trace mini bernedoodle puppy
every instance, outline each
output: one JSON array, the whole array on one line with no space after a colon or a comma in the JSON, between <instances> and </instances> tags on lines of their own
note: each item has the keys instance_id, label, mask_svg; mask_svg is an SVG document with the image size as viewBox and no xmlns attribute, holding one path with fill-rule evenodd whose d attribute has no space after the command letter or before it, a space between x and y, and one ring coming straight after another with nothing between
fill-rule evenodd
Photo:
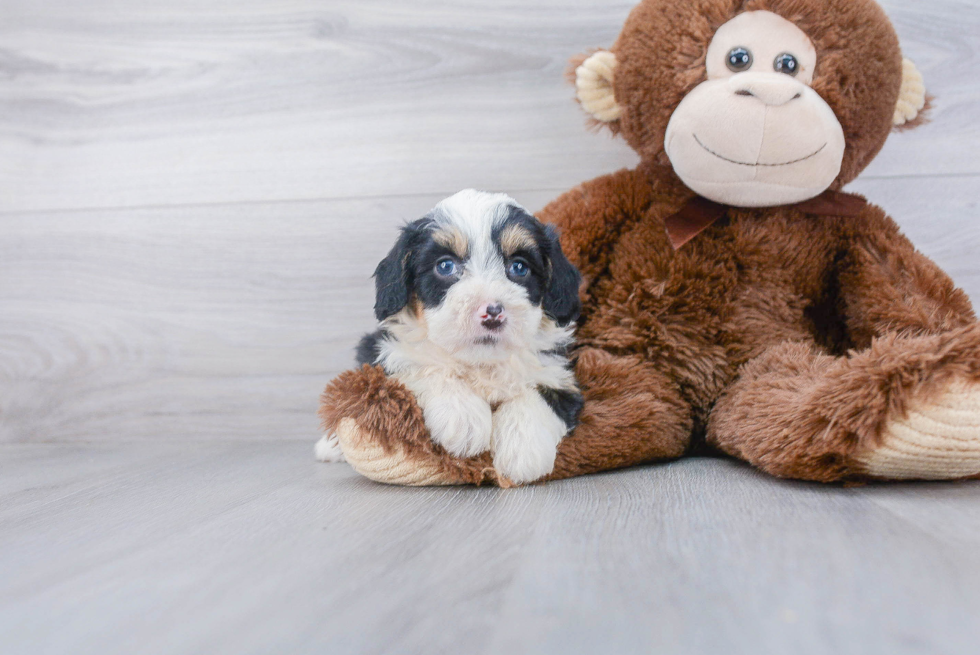
<instances>
[{"instance_id":1,"label":"mini bernedoodle puppy","mask_svg":"<svg viewBox=\"0 0 980 655\"><path fill-rule=\"evenodd\" d=\"M405 226L395 246L376 269L376 313L381 329L364 337L357 349L358 364L377 364L412 391L420 406L433 440L455 456L470 457L491 450L496 470L517 484L534 481L552 472L558 443L576 424L583 402L567 355L580 307L578 292L580 275L562 253L555 229L543 224L506 195L465 190L439 203L428 215ZM316 455L323 462L343 459L335 436L327 434L317 444Z\"/></svg>"}]
</instances>

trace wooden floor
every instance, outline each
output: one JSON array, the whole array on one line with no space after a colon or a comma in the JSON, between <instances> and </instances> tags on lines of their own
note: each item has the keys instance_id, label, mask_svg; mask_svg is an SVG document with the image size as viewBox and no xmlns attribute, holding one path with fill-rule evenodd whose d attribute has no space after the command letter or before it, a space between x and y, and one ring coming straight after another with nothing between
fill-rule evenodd
<instances>
[{"instance_id":1,"label":"wooden floor","mask_svg":"<svg viewBox=\"0 0 980 655\"><path fill-rule=\"evenodd\" d=\"M735 462L699 459L517 490L384 488L360 479L346 467L313 463L317 395L326 381L352 363L351 345L372 325L370 272L393 241L395 227L461 187L506 191L534 209L579 182L637 162L623 143L589 132L561 74L570 55L612 42L633 2L595 0L415 0L129 0L0 0L0 653L549 653L977 653L980 628L980 484L893 485L845 489L771 480ZM888 0L884 4L937 100L932 124L895 137L852 189L890 211L913 240L975 298L980 298L980 5L970 0Z\"/></svg>"},{"instance_id":2,"label":"wooden floor","mask_svg":"<svg viewBox=\"0 0 980 655\"><path fill-rule=\"evenodd\" d=\"M314 464L305 443L104 444L9 445L0 472L0 651L7 653L734 653L976 653L980 633L980 486L973 484L901 485L849 489L771 480L733 461L698 459L518 490L384 488L357 476L347 466Z\"/></svg>"}]
</instances>

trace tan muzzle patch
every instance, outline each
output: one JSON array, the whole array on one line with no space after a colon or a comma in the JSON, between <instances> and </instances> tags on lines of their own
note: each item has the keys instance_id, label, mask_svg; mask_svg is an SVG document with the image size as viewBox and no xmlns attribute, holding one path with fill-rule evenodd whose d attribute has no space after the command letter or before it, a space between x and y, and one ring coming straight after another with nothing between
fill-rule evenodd
<instances>
[{"instance_id":1,"label":"tan muzzle patch","mask_svg":"<svg viewBox=\"0 0 980 655\"><path fill-rule=\"evenodd\" d=\"M533 236L527 229L522 226L513 224L505 227L500 236L500 243L501 249L505 257L510 257L522 250L526 251L535 249L537 245L536 241Z\"/></svg>"},{"instance_id":2,"label":"tan muzzle patch","mask_svg":"<svg viewBox=\"0 0 980 655\"><path fill-rule=\"evenodd\" d=\"M435 242L450 250L460 259L466 259L468 252L468 240L461 230L455 226L450 225L446 226L440 226L433 230L432 237Z\"/></svg>"}]
</instances>

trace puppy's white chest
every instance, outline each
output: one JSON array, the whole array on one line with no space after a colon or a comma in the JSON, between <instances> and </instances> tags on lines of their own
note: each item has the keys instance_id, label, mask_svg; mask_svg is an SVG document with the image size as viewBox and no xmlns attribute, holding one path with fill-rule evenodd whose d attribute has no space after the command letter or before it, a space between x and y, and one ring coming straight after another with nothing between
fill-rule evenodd
<instances>
[{"instance_id":1,"label":"puppy's white chest","mask_svg":"<svg viewBox=\"0 0 980 655\"><path fill-rule=\"evenodd\" d=\"M492 406L511 400L527 392L536 386L535 381L536 376L526 367L510 363L493 365L484 365L468 367L462 371L461 381L471 388L473 392L485 400Z\"/></svg>"}]
</instances>

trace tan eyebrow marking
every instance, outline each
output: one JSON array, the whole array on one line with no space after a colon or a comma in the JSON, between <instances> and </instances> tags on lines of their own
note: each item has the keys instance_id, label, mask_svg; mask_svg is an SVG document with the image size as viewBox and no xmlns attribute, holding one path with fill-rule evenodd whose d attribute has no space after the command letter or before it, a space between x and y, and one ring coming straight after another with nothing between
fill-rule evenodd
<instances>
[{"instance_id":1,"label":"tan eyebrow marking","mask_svg":"<svg viewBox=\"0 0 980 655\"><path fill-rule=\"evenodd\" d=\"M501 249L505 257L509 257L521 250L536 250L537 243L533 236L527 229L520 225L512 224L505 227L501 233L500 238L500 243Z\"/></svg>"},{"instance_id":2,"label":"tan eyebrow marking","mask_svg":"<svg viewBox=\"0 0 980 655\"><path fill-rule=\"evenodd\" d=\"M463 233L456 226L439 226L432 232L432 237L435 242L452 251L455 255L461 259L466 259L468 252L468 241Z\"/></svg>"}]
</instances>

